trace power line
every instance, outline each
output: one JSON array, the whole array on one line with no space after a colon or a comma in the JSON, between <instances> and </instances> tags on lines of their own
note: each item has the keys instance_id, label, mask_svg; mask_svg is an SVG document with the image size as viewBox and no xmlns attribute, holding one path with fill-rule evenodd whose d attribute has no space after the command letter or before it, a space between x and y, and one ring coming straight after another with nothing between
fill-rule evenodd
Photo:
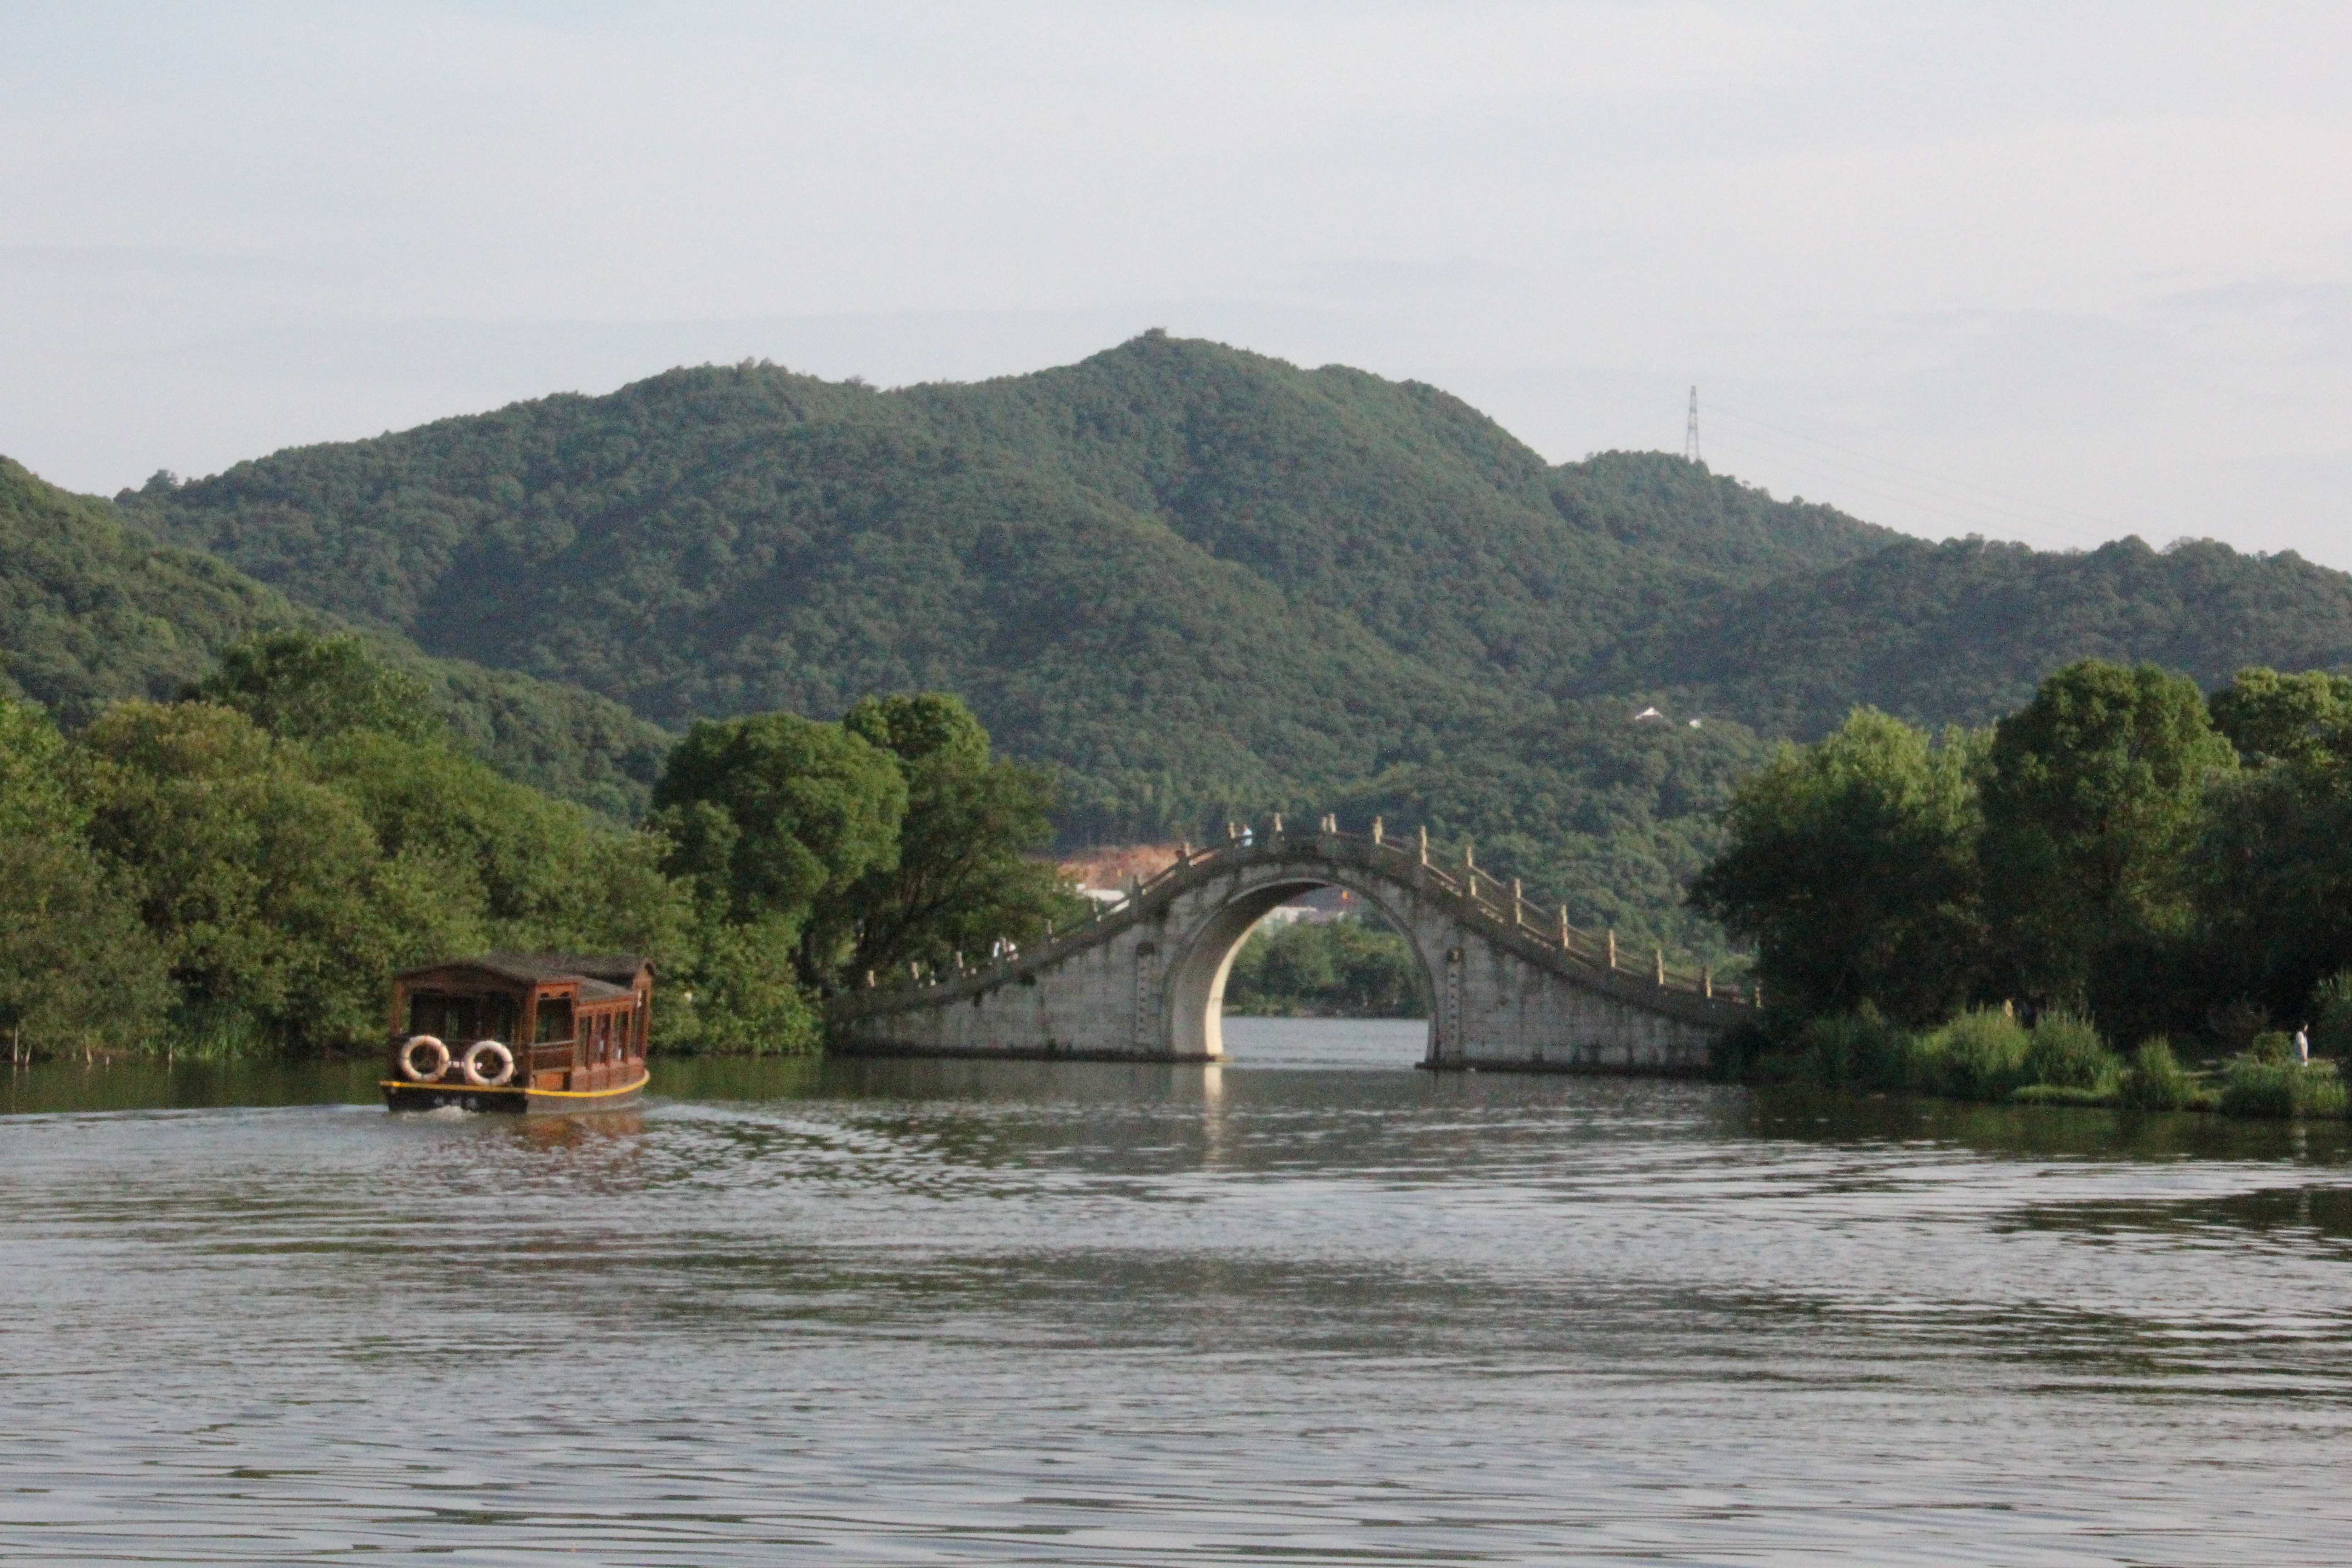
<instances>
[{"instance_id":1,"label":"power line","mask_svg":"<svg viewBox=\"0 0 2352 1568\"><path fill-rule=\"evenodd\" d=\"M1901 463L1713 404L1711 413L1742 426L1728 441L1734 459L1739 450L1749 450L1767 466L1812 478L1836 491L1867 497L1895 508L1929 515L1974 532L1993 518L2100 543L2133 531L2127 525ZM1687 393L1683 457L1695 464L1701 460L1697 388L1694 384ZM1803 445L1792 447L1762 434L1768 430ZM1844 453L1865 467L1823 455L1824 451ZM1719 426L1716 431L1719 447L1727 444Z\"/></svg>"},{"instance_id":2,"label":"power line","mask_svg":"<svg viewBox=\"0 0 2352 1568\"><path fill-rule=\"evenodd\" d=\"M1769 431L1810 446L1855 458L1882 468L1912 475L1954 489L1971 491L1993 500L2086 522L2102 531L2102 537L2114 537L2135 531L2118 521L2055 505L1899 462L1717 405L1711 405L1716 416ZM1998 512L2005 509L1951 496L1938 498ZM1817 454L1805 454L1812 461L1866 473ZM1883 475L1867 475L1882 483L1902 485L1906 481ZM2061 526L2030 515L2008 513L2046 526ZM1769 447L1773 443L1759 441L1759 445Z\"/></svg>"},{"instance_id":3,"label":"power line","mask_svg":"<svg viewBox=\"0 0 2352 1568\"><path fill-rule=\"evenodd\" d=\"M2076 539L2101 542L2132 531L2120 527L2095 531L2063 519L2014 510L1969 497L1948 493L1914 480L1879 473L1759 437L1744 431L1730 438L1734 450L1751 450L1767 465L1817 479L1841 493L1866 495L1894 505L1936 513L1966 526L1980 527L1995 518ZM1718 449L1726 443L1718 430Z\"/></svg>"},{"instance_id":4,"label":"power line","mask_svg":"<svg viewBox=\"0 0 2352 1568\"><path fill-rule=\"evenodd\" d=\"M1999 517L2076 537L2101 539L2088 530L1988 506L1981 502L1937 494L1906 482L1865 474L1862 482L1817 466L1829 460L1759 443L1752 447L1745 435L1731 440L1732 462L1740 450L1753 450L1759 464L1818 481L1843 496L1867 498L1912 513L1937 517L1950 524L1972 531L1983 531L1990 517ZM1840 464L1847 476L1861 471ZM1726 443L1718 431L1719 458Z\"/></svg>"}]
</instances>

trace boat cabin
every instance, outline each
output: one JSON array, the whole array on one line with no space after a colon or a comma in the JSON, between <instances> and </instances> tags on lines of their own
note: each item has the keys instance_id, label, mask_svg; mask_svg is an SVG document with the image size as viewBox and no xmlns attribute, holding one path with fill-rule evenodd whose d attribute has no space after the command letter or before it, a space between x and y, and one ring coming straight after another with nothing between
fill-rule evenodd
<instances>
[{"instance_id":1,"label":"boat cabin","mask_svg":"<svg viewBox=\"0 0 2352 1568\"><path fill-rule=\"evenodd\" d=\"M497 953L407 970L394 977L391 1012L391 1070L383 1083L395 1109L461 1103L474 1109L575 1110L638 1091L645 1084L654 965L636 955L577 956L547 954Z\"/></svg>"}]
</instances>

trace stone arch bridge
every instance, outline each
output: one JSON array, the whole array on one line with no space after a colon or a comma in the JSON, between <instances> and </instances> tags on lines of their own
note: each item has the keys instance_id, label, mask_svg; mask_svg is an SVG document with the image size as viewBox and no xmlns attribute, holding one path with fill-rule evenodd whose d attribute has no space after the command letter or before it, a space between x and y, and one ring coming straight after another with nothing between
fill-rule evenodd
<instances>
[{"instance_id":1,"label":"stone arch bridge","mask_svg":"<svg viewBox=\"0 0 2352 1568\"><path fill-rule=\"evenodd\" d=\"M1688 1074L1705 1070L1716 1042L1755 1016L1755 998L1668 967L1655 952L1625 963L1612 937L1571 929L1563 911L1549 923L1517 894L1470 865L1433 865L1425 840L1340 833L1329 816L1312 834L1285 833L1276 816L1269 831L1240 834L1132 885L1126 900L1036 948L972 967L836 997L829 1013L835 1050L853 1054L1069 1058L1185 1062L1222 1058L1221 1006L1230 965L1249 929L1270 910L1318 887L1346 889L1402 932L1423 968L1433 1005L1424 1067Z\"/></svg>"}]
</instances>

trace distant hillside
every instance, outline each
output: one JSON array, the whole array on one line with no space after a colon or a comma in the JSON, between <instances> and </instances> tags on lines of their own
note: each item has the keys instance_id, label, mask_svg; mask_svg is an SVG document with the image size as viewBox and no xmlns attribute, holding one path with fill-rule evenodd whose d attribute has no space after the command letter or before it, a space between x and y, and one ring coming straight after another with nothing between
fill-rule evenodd
<instances>
[{"instance_id":1,"label":"distant hillside","mask_svg":"<svg viewBox=\"0 0 2352 1568\"><path fill-rule=\"evenodd\" d=\"M1899 537L1823 507L1786 504L1668 457L1618 454L1554 468L1486 416L1440 390L1332 365L1310 372L1215 345L1149 335L1078 364L975 386L923 386L885 395L919 411L928 428L956 446L1006 454L1024 468L1053 472L1118 506L1159 521L1210 555L1244 566L1296 600L1346 612L1393 648L1442 669L1483 681L1501 672L1547 690L1575 676L1627 629L1717 584L1748 584L1855 559Z\"/></svg>"},{"instance_id":2,"label":"distant hillside","mask_svg":"<svg viewBox=\"0 0 2352 1568\"><path fill-rule=\"evenodd\" d=\"M2211 542L2183 542L2159 553L2134 537L2086 552L2049 552L1983 541L1903 542L1868 557L1812 575L1731 592L1629 641L1585 678L1588 690L1654 692L1683 707L1737 718L1775 733L1812 737L1835 725L1854 703L1869 703L1917 722L1982 724L2025 703L2044 674L2075 659L2151 660L2188 673L2210 689L2247 665L2332 669L2352 665L2352 577L2287 553L2255 557Z\"/></svg>"},{"instance_id":3,"label":"distant hillside","mask_svg":"<svg viewBox=\"0 0 2352 1568\"><path fill-rule=\"evenodd\" d=\"M371 441L289 451L193 484L123 498L176 540L217 552L305 602L413 636L429 650L583 683L660 722L771 706L833 713L866 690L935 686L964 693L1010 749L1066 768L1081 810L1105 828L1190 830L1222 813L1353 785L1394 765L1533 718L1623 633L1711 591L1854 559L1894 537L1822 508L1786 506L1668 458L1620 456L1554 469L1481 415L1434 389L1149 335L1072 367L991 383L882 393L756 366L672 372L604 398L556 397Z\"/></svg>"},{"instance_id":4,"label":"distant hillside","mask_svg":"<svg viewBox=\"0 0 2352 1568\"><path fill-rule=\"evenodd\" d=\"M204 553L158 544L122 525L110 506L48 486L15 462L0 458L0 694L42 701L69 725L84 724L109 700L135 696L168 699L207 670L218 649L257 630L297 626L328 628L333 621ZM667 745L665 733L604 699L515 674L426 658L404 638L377 634L383 654L429 679L449 722L482 756L510 775L625 818L639 811Z\"/></svg>"}]
</instances>

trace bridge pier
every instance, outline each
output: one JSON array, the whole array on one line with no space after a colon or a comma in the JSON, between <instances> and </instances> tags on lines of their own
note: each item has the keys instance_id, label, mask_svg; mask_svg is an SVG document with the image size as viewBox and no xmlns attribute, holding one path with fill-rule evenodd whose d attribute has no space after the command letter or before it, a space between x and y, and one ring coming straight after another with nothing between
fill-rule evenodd
<instances>
[{"instance_id":1,"label":"bridge pier","mask_svg":"<svg viewBox=\"0 0 2352 1568\"><path fill-rule=\"evenodd\" d=\"M1339 834L1327 818L1318 834L1230 844L1190 857L1132 891L1127 902L1043 947L931 984L858 992L835 1000L829 1018L834 1048L842 1053L1208 1062L1223 1058L1222 1003L1233 960L1247 932L1266 911L1318 887L1343 888L1380 912L1409 942L1427 979L1432 1014L1426 1068L1693 1075L1706 1069L1717 1040L1754 1015L1748 1000L1701 976L1677 976L1660 963L1636 973L1616 968L1613 942L1528 922L1521 900L1501 909L1478 896L1471 871L1458 879L1396 841Z\"/></svg>"}]
</instances>

